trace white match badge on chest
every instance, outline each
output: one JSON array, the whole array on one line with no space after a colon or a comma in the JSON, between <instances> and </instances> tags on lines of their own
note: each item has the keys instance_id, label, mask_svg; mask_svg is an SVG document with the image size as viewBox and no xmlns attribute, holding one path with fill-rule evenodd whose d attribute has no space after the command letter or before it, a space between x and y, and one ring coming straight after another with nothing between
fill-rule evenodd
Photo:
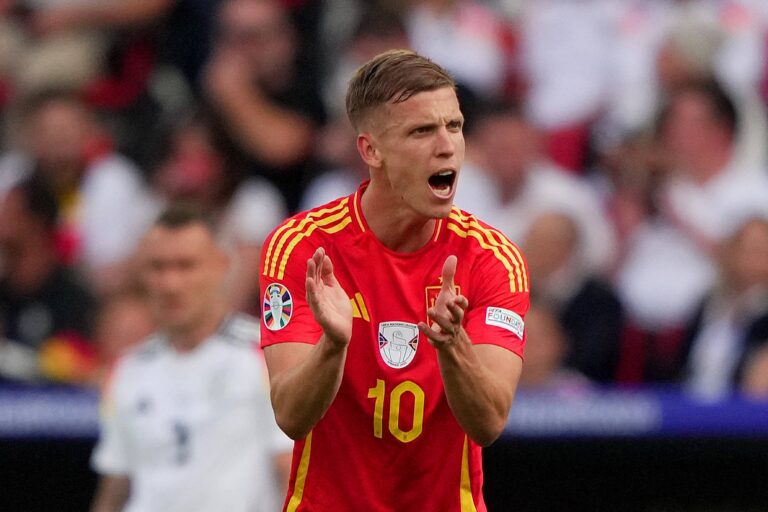
<instances>
[{"instance_id":1,"label":"white match badge on chest","mask_svg":"<svg viewBox=\"0 0 768 512\"><path fill-rule=\"evenodd\" d=\"M486 324L503 328L515 334L521 339L523 339L524 327L524 322L521 316L514 312L503 308L495 307L488 307L486 313Z\"/></svg>"},{"instance_id":2,"label":"white match badge on chest","mask_svg":"<svg viewBox=\"0 0 768 512\"><path fill-rule=\"evenodd\" d=\"M413 361L418 347L419 330L416 324L404 322L383 322L379 324L378 337L380 355L386 364L391 367L397 369L405 367Z\"/></svg>"}]
</instances>

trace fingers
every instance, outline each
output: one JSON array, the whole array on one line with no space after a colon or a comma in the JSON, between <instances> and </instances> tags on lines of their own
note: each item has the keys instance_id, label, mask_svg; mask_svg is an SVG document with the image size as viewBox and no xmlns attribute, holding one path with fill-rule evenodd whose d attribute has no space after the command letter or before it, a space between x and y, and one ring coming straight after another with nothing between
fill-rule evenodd
<instances>
[{"instance_id":1,"label":"fingers","mask_svg":"<svg viewBox=\"0 0 768 512\"><path fill-rule=\"evenodd\" d=\"M321 278L321 266L325 257L324 248L318 248L315 252L312 257L307 260L306 289L308 297L314 297L322 283Z\"/></svg>"},{"instance_id":2,"label":"fingers","mask_svg":"<svg viewBox=\"0 0 768 512\"><path fill-rule=\"evenodd\" d=\"M435 326L431 327L427 326L427 324L423 322L419 322L417 326L419 330L427 339L431 345L437 347L451 344L455 339L457 333L447 333L440 330L435 330Z\"/></svg>"},{"instance_id":3,"label":"fingers","mask_svg":"<svg viewBox=\"0 0 768 512\"><path fill-rule=\"evenodd\" d=\"M442 287L441 291L453 292L455 291L454 280L457 264L457 257L454 255L450 255L446 260L443 266L442 273Z\"/></svg>"}]
</instances>

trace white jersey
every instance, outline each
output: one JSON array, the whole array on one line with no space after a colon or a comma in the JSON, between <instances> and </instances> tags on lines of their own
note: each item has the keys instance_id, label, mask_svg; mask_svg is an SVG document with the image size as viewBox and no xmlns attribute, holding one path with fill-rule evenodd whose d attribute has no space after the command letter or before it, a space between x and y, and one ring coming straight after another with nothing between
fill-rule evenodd
<instances>
[{"instance_id":1,"label":"white jersey","mask_svg":"<svg viewBox=\"0 0 768 512\"><path fill-rule=\"evenodd\" d=\"M269 400L267 378L263 363L254 343L258 338L258 322L244 315L234 315L228 319L216 333L191 352L179 353L171 347L165 336L157 333L119 362L102 406L102 434L92 458L93 467L101 474L129 476L132 490L125 512L193 512L198 511L257 512L278 510L282 496L276 496L277 485L272 462L275 455L292 450L292 442L277 428Z\"/></svg>"}]
</instances>

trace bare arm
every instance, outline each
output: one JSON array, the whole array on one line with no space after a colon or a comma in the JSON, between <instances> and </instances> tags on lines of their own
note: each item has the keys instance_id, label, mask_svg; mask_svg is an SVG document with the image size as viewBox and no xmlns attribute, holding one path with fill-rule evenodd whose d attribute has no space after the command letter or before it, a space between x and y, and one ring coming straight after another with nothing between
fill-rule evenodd
<instances>
[{"instance_id":1,"label":"bare arm","mask_svg":"<svg viewBox=\"0 0 768 512\"><path fill-rule=\"evenodd\" d=\"M427 312L432 322L431 327L422 322L418 327L436 349L441 373L448 402L455 417L466 433L479 445L486 446L492 443L504 429L522 368L522 361L519 356L501 347L493 345L473 345L466 332L461 325L468 302L466 298L456 294L453 281L456 267L456 256L449 256L443 268L443 286L434 307Z\"/></svg>"},{"instance_id":2,"label":"bare arm","mask_svg":"<svg viewBox=\"0 0 768 512\"><path fill-rule=\"evenodd\" d=\"M299 114L274 103L261 91L247 71L249 67L248 63L239 55L232 51L221 50L214 55L206 73L206 85L210 97L231 128L232 135L245 150L266 163L279 167L295 164L303 160L310 152L314 136L314 126L311 121Z\"/></svg>"},{"instance_id":3,"label":"bare arm","mask_svg":"<svg viewBox=\"0 0 768 512\"><path fill-rule=\"evenodd\" d=\"M103 475L100 479L91 508L91 512L118 512L122 510L127 502L130 492L130 482L129 477L120 475Z\"/></svg>"},{"instance_id":4,"label":"bare arm","mask_svg":"<svg viewBox=\"0 0 768 512\"><path fill-rule=\"evenodd\" d=\"M264 351L270 377L271 397L277 423L288 436L295 440L305 438L323 416L335 397L340 385L352 330L352 311L348 297L335 278L331 261L321 247L307 263L306 291L308 302L315 318L324 331L317 345L298 343L285 343L268 347Z\"/></svg>"}]
</instances>

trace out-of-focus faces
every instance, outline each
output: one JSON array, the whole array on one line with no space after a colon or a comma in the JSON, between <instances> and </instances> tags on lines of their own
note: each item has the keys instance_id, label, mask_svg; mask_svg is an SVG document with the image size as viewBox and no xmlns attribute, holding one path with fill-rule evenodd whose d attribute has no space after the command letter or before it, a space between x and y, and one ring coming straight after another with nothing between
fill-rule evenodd
<instances>
[{"instance_id":1,"label":"out-of-focus faces","mask_svg":"<svg viewBox=\"0 0 768 512\"><path fill-rule=\"evenodd\" d=\"M44 104L29 120L25 132L25 146L38 163L40 169L55 184L63 184L72 183L78 180L84 168L84 153L87 140L93 132L92 121L88 112L82 107L73 102L62 100L54 100Z\"/></svg>"},{"instance_id":2,"label":"out-of-focus faces","mask_svg":"<svg viewBox=\"0 0 768 512\"><path fill-rule=\"evenodd\" d=\"M527 340L525 352L526 360L521 379L521 385L528 387L534 387L545 386L553 382L562 366L567 346L566 338L556 316L549 310L532 306L526 316L526 324Z\"/></svg>"},{"instance_id":3,"label":"out-of-focus faces","mask_svg":"<svg viewBox=\"0 0 768 512\"><path fill-rule=\"evenodd\" d=\"M147 291L150 306L159 327L175 334L191 334L219 311L215 306L223 301L223 284L227 270L227 258L217 246L209 229L199 222L176 228L155 226L148 232L139 250L140 275Z\"/></svg>"},{"instance_id":4,"label":"out-of-focus faces","mask_svg":"<svg viewBox=\"0 0 768 512\"><path fill-rule=\"evenodd\" d=\"M217 185L223 177L223 158L214 147L209 130L204 126L197 124L190 124L179 131L173 138L171 152L157 171L157 181L160 188L167 197L177 200L181 199L196 201L206 205L209 201L211 195L215 195L218 191Z\"/></svg>"},{"instance_id":5,"label":"out-of-focus faces","mask_svg":"<svg viewBox=\"0 0 768 512\"><path fill-rule=\"evenodd\" d=\"M516 183L522 180L527 168L533 164L540 156L540 143L539 136L534 127L520 117L509 115L497 115L479 121L476 133L472 138L473 145L479 154L480 164L497 179L501 181L511 181Z\"/></svg>"},{"instance_id":6,"label":"out-of-focus faces","mask_svg":"<svg viewBox=\"0 0 768 512\"><path fill-rule=\"evenodd\" d=\"M270 75L292 63L296 49L292 27L286 14L280 5L271 0L233 0L224 4L220 14L219 29L219 42L225 47L242 53L252 65L253 71L258 75Z\"/></svg>"},{"instance_id":7,"label":"out-of-focus faces","mask_svg":"<svg viewBox=\"0 0 768 512\"><path fill-rule=\"evenodd\" d=\"M370 131L362 133L359 137L370 137L375 148L376 167L372 173L372 181L392 191L393 201L424 218L445 218L450 213L459 173L464 160L465 146L462 130L463 119L454 89L447 87L431 91L421 92L400 103L390 103L371 114Z\"/></svg>"},{"instance_id":8,"label":"out-of-focus faces","mask_svg":"<svg viewBox=\"0 0 768 512\"><path fill-rule=\"evenodd\" d=\"M531 224L525 239L523 246L533 283L539 282L543 285L547 283L550 277L569 263L577 248L577 228L575 222L565 214L554 212L549 212L541 215Z\"/></svg>"},{"instance_id":9,"label":"out-of-focus faces","mask_svg":"<svg viewBox=\"0 0 768 512\"><path fill-rule=\"evenodd\" d=\"M725 134L724 128L719 125L713 114L710 106L705 98L694 92L683 92L674 97L668 113L662 127L661 136L661 143L672 165L678 168L686 169L701 158L702 153L709 149L713 144L722 143L722 138Z\"/></svg>"}]
</instances>

